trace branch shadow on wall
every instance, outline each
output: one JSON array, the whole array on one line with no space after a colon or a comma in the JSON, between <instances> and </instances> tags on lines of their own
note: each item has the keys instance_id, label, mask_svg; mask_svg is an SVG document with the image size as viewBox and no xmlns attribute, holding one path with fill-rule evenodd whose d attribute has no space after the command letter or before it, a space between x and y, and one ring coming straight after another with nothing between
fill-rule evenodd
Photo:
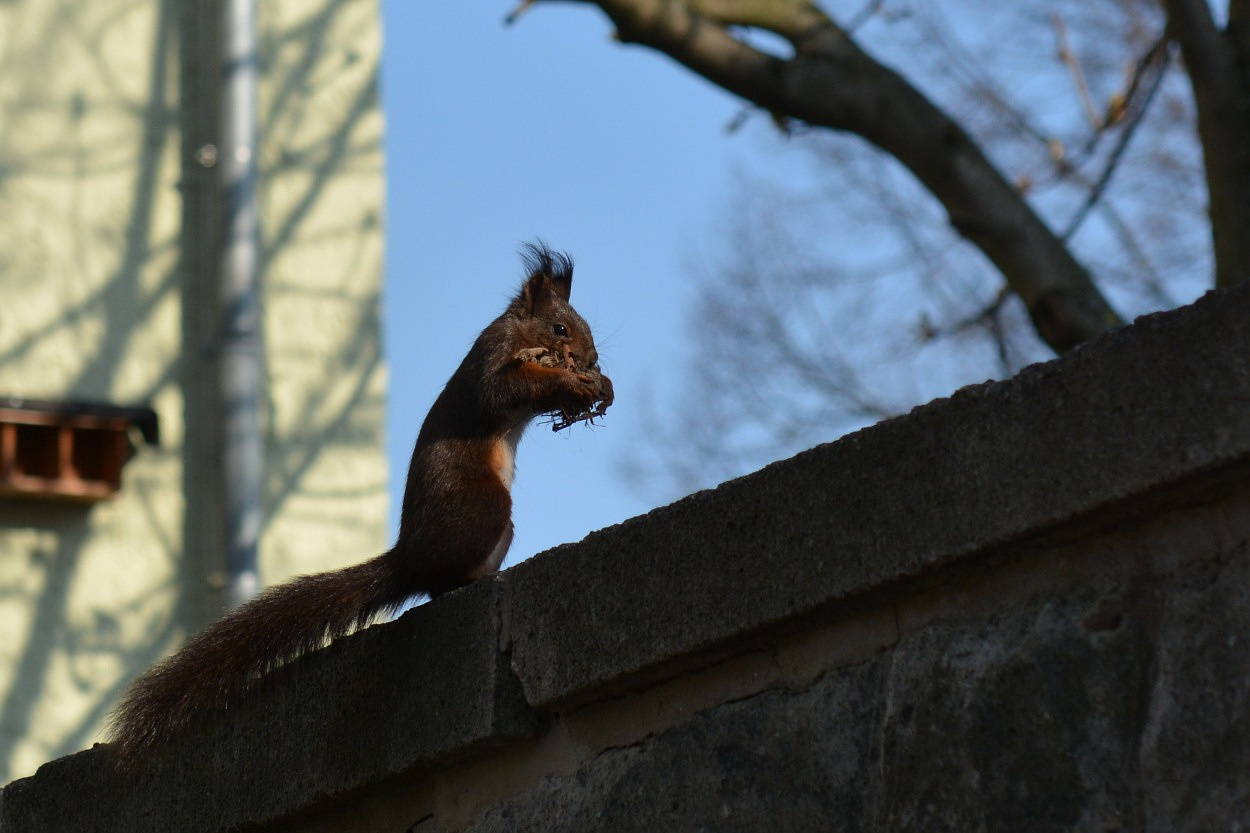
<instances>
[{"instance_id":1,"label":"branch shadow on wall","mask_svg":"<svg viewBox=\"0 0 1250 833\"><path fill-rule=\"evenodd\" d=\"M382 361L378 340L379 299L375 290L357 290L355 276L377 274L377 247L366 242L379 233L376 210L311 230L310 216L329 197L329 184L345 171L375 169L381 138L359 130L359 123L377 107L376 64L350 100L310 114L324 128L311 143L302 108L312 108L310 91L325 80L327 56L360 61L349 49L334 53L333 38L343 33L347 15L361 16L352 5L323 0L316 12L270 37L263 47L303 50L298 60L264 68L266 84L276 91L261 116L266 145L284 149L262 172L262 182L291 173L283 180L287 209L265 217L264 262L269 265L288 250L336 236L335 245L350 253L334 290L287 285L265 286L264 304L277 311L286 297L329 292L331 302L348 306L353 325L327 367L327 383L301 390L299 401L279 403L307 416L280 432L271 417L267 447L266 522L299 492L327 502L385 492L385 482L316 494L305 480L327 440L377 453L376 414L382 406L375 382ZM125 581L127 598L96 601L92 610L72 610L70 592L82 570L83 550L92 533L92 507L9 501L0 506L0 531L33 531L41 543L29 552L30 569L44 572L36 596L26 603L30 635L11 647L14 684L0 694L0 784L25 773L13 769L19 748L30 742L38 704L49 695L58 652L66 652L73 684L94 693L92 705L47 748L49 757L71 753L88 745L123 688L185 635L186 623L203 620L208 577L186 560L185 531L169 519L168 489L128 480L121 498L142 520L173 566L165 582ZM90 325L102 333L98 348L82 359L64 396L110 399L118 389L120 371L135 351L146 347L135 338L161 305L184 290L185 264L161 267L179 241L155 239L161 191L171 187L161 160L172 142L177 147L180 117L174 84L183 2L161 0L148 49L151 69L135 152L111 165L89 163L78 171L134 170L127 217L117 224L117 266L101 283L65 306L51 325L15 341L0 341L0 381L32 377L32 362L60 334ZM65 159L38 157L10 159L0 141L0 197L8 177L64 177ZM188 383L187 357L170 356L137 398L151 401ZM72 39L74 50L95 50L79 41L90 34L69 26L45 32L48 38ZM116 101L101 102L75 97L73 110L90 114L91 107L130 105L119 90ZM23 576L17 584L0 588L0 597L26 595L34 583ZM44 94L40 72L28 72L29 101ZM81 148L82 153L118 160L116 149ZM82 8L64 0L59 14L71 20ZM99 228L81 227L70 232L82 238L100 234ZM122 632L142 633L141 642L128 643ZM138 617L141 626L121 628L125 617ZM343 384L331 384L333 374L344 376ZM183 454L172 447L157 454Z\"/></svg>"}]
</instances>

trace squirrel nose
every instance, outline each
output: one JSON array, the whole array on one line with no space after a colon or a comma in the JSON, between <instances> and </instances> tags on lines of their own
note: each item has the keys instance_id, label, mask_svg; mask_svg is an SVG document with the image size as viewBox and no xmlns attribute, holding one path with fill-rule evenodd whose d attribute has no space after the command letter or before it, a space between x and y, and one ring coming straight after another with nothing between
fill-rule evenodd
<instances>
[{"instance_id":1,"label":"squirrel nose","mask_svg":"<svg viewBox=\"0 0 1250 833\"><path fill-rule=\"evenodd\" d=\"M597 351L592 347L587 352L583 353L576 350L570 349L567 355L570 363L574 366L583 366L589 369L598 371L598 360Z\"/></svg>"}]
</instances>

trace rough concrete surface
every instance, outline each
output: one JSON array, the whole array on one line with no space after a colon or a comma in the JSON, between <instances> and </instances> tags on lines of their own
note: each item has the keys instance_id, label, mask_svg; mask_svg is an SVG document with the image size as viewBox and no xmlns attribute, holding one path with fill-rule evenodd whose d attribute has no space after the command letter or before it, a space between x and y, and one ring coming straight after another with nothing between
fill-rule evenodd
<instances>
[{"instance_id":1,"label":"rough concrete surface","mask_svg":"<svg viewBox=\"0 0 1250 833\"><path fill-rule=\"evenodd\" d=\"M218 715L128 777L111 774L104 746L45 765L34 777L7 786L0 807L0 823L8 830L226 830L247 821L263 822L297 812L332 795L378 787L397 774L452 760L532 733L533 715L523 705L498 644L501 589L497 579L480 582L437 606L414 609L392 625L367 629L272 675L240 712L232 716ZM93 800L71 803L69 797L91 796Z\"/></svg>"},{"instance_id":2,"label":"rough concrete surface","mask_svg":"<svg viewBox=\"0 0 1250 833\"><path fill-rule=\"evenodd\" d=\"M238 712L214 716L123 779L109 772L102 748L53 762L0 794L3 833L63 830L278 831L725 830L1193 831L1250 828L1250 652L1250 292L1250 288L1209 296L1190 308L1156 316L1004 383L980 386L550 553L317 653L269 677Z\"/></svg>"},{"instance_id":3,"label":"rough concrete surface","mask_svg":"<svg viewBox=\"0 0 1250 833\"><path fill-rule=\"evenodd\" d=\"M1250 775L1244 748L1250 721L1250 545L1245 541L1162 575L1109 578L1002 604L989 616L938 618L904 637L892 649L858 665L834 668L803 690L776 688L702 712L686 723L628 746L606 748L573 773L550 775L529 791L490 809L472 829L476 833L537 829L583 833L663 830L916 831L1210 831L1250 826Z\"/></svg>"}]
</instances>

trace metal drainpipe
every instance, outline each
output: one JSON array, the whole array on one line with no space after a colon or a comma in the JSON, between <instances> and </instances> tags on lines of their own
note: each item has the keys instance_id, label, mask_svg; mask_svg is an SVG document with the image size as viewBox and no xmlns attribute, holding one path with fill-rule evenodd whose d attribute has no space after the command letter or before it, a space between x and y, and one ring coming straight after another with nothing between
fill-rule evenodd
<instances>
[{"instance_id":1,"label":"metal drainpipe","mask_svg":"<svg viewBox=\"0 0 1250 833\"><path fill-rule=\"evenodd\" d=\"M226 604L231 608L255 596L259 589L258 546L262 524L261 489L264 455L261 420L263 380L259 293L260 289L259 224L257 200L257 69L256 0L222 0L222 61L221 130L218 163L222 201L222 243L218 291L219 317L219 406L222 443L223 537L227 573Z\"/></svg>"}]
</instances>

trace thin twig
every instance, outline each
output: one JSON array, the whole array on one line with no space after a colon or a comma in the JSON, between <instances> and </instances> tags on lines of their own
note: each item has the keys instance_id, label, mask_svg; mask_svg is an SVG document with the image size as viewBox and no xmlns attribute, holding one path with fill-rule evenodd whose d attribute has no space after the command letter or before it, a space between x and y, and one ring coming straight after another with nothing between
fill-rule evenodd
<instances>
[{"instance_id":1,"label":"thin twig","mask_svg":"<svg viewBox=\"0 0 1250 833\"><path fill-rule=\"evenodd\" d=\"M1160 57L1159 52L1168 46L1170 39L1166 32L1159 37L1134 64L1127 80L1125 91L1114 104L1115 111L1108 116L1103 129L1093 132L1082 150L1082 155L1085 159L1092 155L1099 141L1107 132L1107 128L1122 121L1128 114L1139 94L1143 83L1147 75L1155 66Z\"/></svg>"},{"instance_id":2,"label":"thin twig","mask_svg":"<svg viewBox=\"0 0 1250 833\"><path fill-rule=\"evenodd\" d=\"M857 30L860 27L879 12L884 5L884 0L871 0L867 5L854 15L844 28L847 33L854 34Z\"/></svg>"},{"instance_id":3,"label":"thin twig","mask_svg":"<svg viewBox=\"0 0 1250 833\"><path fill-rule=\"evenodd\" d=\"M504 17L504 25L511 25L515 23L526 10L532 5L535 0L523 0L510 12Z\"/></svg>"},{"instance_id":4,"label":"thin twig","mask_svg":"<svg viewBox=\"0 0 1250 833\"><path fill-rule=\"evenodd\" d=\"M1104 125L1104 121L1094 104L1088 85L1078 60L1072 48L1066 25L1057 13L1052 15L1052 21L1055 28L1058 41L1057 46L1059 59L1067 66L1072 74L1082 105L1091 124L1096 130L1100 130Z\"/></svg>"},{"instance_id":5,"label":"thin twig","mask_svg":"<svg viewBox=\"0 0 1250 833\"><path fill-rule=\"evenodd\" d=\"M1130 116L1125 116L1127 120L1101 174L1094 184L1082 205L1069 222L1059 237L1066 243L1084 221L1090 211L1101 198L1131 139L1142 122L1166 74L1170 54L1166 47L1166 40L1161 40L1147 54L1143 62L1149 61L1154 67L1155 74L1149 86Z\"/></svg>"},{"instance_id":6,"label":"thin twig","mask_svg":"<svg viewBox=\"0 0 1250 833\"><path fill-rule=\"evenodd\" d=\"M1014 294L1010 287L1004 284L991 302L970 315L956 321L946 326L938 326L925 321L922 326L922 340L930 341L960 334L984 326L988 323L993 327L997 320L997 315L1003 306Z\"/></svg>"}]
</instances>

